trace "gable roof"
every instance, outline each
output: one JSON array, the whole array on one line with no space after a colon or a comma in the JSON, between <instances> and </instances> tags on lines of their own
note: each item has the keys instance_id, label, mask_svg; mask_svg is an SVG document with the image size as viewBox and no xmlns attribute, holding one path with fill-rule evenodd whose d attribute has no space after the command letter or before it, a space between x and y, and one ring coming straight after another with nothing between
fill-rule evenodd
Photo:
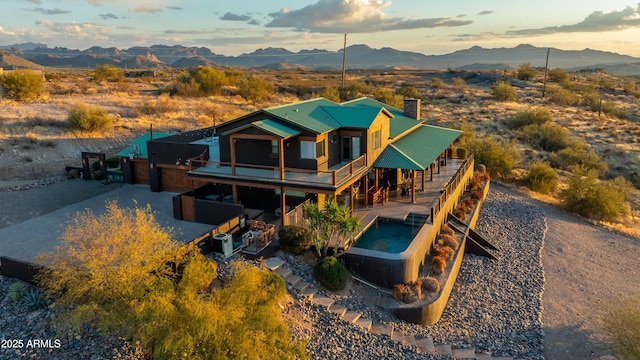
<instances>
[{"instance_id":1,"label":"gable roof","mask_svg":"<svg viewBox=\"0 0 640 360\"><path fill-rule=\"evenodd\" d=\"M386 147L373 164L374 167L385 168L397 168L411 170L423 170L428 168L431 163L437 159L439 155L443 153L451 143L457 139L462 133L462 131L427 125L423 125Z\"/></svg>"},{"instance_id":2,"label":"gable roof","mask_svg":"<svg viewBox=\"0 0 640 360\"><path fill-rule=\"evenodd\" d=\"M328 113L324 109L325 106L338 106L338 104L323 98L317 98L290 104L268 108L263 110L266 112L298 126L316 133L324 133L339 128L340 124Z\"/></svg>"},{"instance_id":3,"label":"gable roof","mask_svg":"<svg viewBox=\"0 0 640 360\"><path fill-rule=\"evenodd\" d=\"M363 97L358 99L353 100L342 103L341 106L346 107L350 107L358 109L367 108L383 108L392 114L393 119L390 120L390 138L394 139L421 125L423 121L406 116L403 111L391 106L367 97Z\"/></svg>"},{"instance_id":4,"label":"gable roof","mask_svg":"<svg viewBox=\"0 0 640 360\"><path fill-rule=\"evenodd\" d=\"M237 128L232 129L221 134L226 135L234 133L250 127L254 127L268 133L285 139L300 134L301 132L286 125L270 119L263 119L251 123Z\"/></svg>"}]
</instances>

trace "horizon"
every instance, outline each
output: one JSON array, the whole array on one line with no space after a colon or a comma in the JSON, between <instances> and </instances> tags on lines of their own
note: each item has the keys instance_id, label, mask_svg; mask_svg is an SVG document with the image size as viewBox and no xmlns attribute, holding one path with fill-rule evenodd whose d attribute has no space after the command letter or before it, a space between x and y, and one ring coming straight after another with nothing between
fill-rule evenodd
<instances>
[{"instance_id":1,"label":"horizon","mask_svg":"<svg viewBox=\"0 0 640 360\"><path fill-rule=\"evenodd\" d=\"M521 44L566 50L598 50L636 57L640 57L640 5L638 1L611 0L604 4L597 0L557 2L542 0L535 4L494 0L478 3L468 0L462 0L453 4L435 3L427 6L420 0L393 1L371 0L303 0L292 5L283 0L275 0L267 4L256 0L209 2L205 0L159 0L150 5L144 0L18 0L5 5L4 14L16 14L10 17L0 17L0 44L12 45L31 42L45 44L51 48L87 49L94 46L123 49L139 46L146 47L154 45L204 47L217 54L235 56L270 47L286 49L295 53L301 50L317 49L340 51L347 33L347 46L364 44L373 48L390 48L430 55L441 55L478 46L488 49L516 47Z\"/></svg>"}]
</instances>

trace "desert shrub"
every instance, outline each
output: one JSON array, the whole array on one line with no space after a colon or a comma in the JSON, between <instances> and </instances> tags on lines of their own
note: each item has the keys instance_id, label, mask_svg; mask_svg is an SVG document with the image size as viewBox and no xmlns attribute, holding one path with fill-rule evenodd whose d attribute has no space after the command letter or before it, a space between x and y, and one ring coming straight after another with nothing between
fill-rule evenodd
<instances>
[{"instance_id":1,"label":"desert shrub","mask_svg":"<svg viewBox=\"0 0 640 360\"><path fill-rule=\"evenodd\" d=\"M371 86L364 82L352 82L344 86L341 92L341 97L342 101L346 101L355 99L364 96L370 95L372 90Z\"/></svg>"},{"instance_id":2,"label":"desert shrub","mask_svg":"<svg viewBox=\"0 0 640 360\"><path fill-rule=\"evenodd\" d=\"M261 78L257 76L248 76L250 77L243 78L238 81L238 94L244 98L249 101L256 102L264 101L270 97L274 92L274 88L272 83L265 79Z\"/></svg>"},{"instance_id":3,"label":"desert shrub","mask_svg":"<svg viewBox=\"0 0 640 360\"><path fill-rule=\"evenodd\" d=\"M492 96L495 100L503 102L511 101L515 101L517 97L517 90L507 81L498 81L492 85Z\"/></svg>"},{"instance_id":4,"label":"desert shrub","mask_svg":"<svg viewBox=\"0 0 640 360\"><path fill-rule=\"evenodd\" d=\"M97 107L89 106L83 103L78 103L69 111L68 120L70 128L74 130L89 131L95 131L104 130L110 127L112 122L112 117L104 109Z\"/></svg>"},{"instance_id":5,"label":"desert shrub","mask_svg":"<svg viewBox=\"0 0 640 360\"><path fill-rule=\"evenodd\" d=\"M626 359L640 359L640 297L636 295L625 301L618 303L609 303L602 316L602 320L605 328L615 340L616 344L615 349L619 355Z\"/></svg>"},{"instance_id":6,"label":"desert shrub","mask_svg":"<svg viewBox=\"0 0 640 360\"><path fill-rule=\"evenodd\" d=\"M281 228L278 233L280 246L285 252L297 254L301 254L309 250L312 244L312 233L307 229L299 226L289 225Z\"/></svg>"},{"instance_id":7,"label":"desert shrub","mask_svg":"<svg viewBox=\"0 0 640 360\"><path fill-rule=\"evenodd\" d=\"M462 221L465 221L467 217L467 209L459 205L454 209L454 215L459 219Z\"/></svg>"},{"instance_id":8,"label":"desert shrub","mask_svg":"<svg viewBox=\"0 0 640 360\"><path fill-rule=\"evenodd\" d=\"M208 67L201 66L199 67L190 69L186 74L181 75L178 79L178 84L176 84L177 92L179 95L190 96L207 96L220 94L222 87L228 82L224 71Z\"/></svg>"},{"instance_id":9,"label":"desert shrub","mask_svg":"<svg viewBox=\"0 0 640 360\"><path fill-rule=\"evenodd\" d=\"M640 189L640 174L636 173L633 173L631 176L631 181L634 186L638 189Z\"/></svg>"},{"instance_id":10,"label":"desert shrub","mask_svg":"<svg viewBox=\"0 0 640 360\"><path fill-rule=\"evenodd\" d=\"M583 93L581 99L581 104L588 108L592 111L598 111L600 104L600 100L601 100L600 96L597 91L594 88L593 90Z\"/></svg>"},{"instance_id":11,"label":"desert shrub","mask_svg":"<svg viewBox=\"0 0 640 360\"><path fill-rule=\"evenodd\" d=\"M468 210L472 209L475 205L475 203L471 197L465 197L461 200L460 205L468 211Z\"/></svg>"},{"instance_id":12,"label":"desert shrub","mask_svg":"<svg viewBox=\"0 0 640 360\"><path fill-rule=\"evenodd\" d=\"M431 260L431 267L432 271L436 274L441 274L444 272L446 265L446 258L445 258L438 256L434 256Z\"/></svg>"},{"instance_id":13,"label":"desert shrub","mask_svg":"<svg viewBox=\"0 0 640 360\"><path fill-rule=\"evenodd\" d=\"M335 291L343 289L347 282L349 273L342 263L341 263L333 256L327 256L316 264L313 269L313 274L324 287L330 290Z\"/></svg>"},{"instance_id":14,"label":"desert shrub","mask_svg":"<svg viewBox=\"0 0 640 360\"><path fill-rule=\"evenodd\" d=\"M93 74L93 79L96 81L105 81L116 82L121 80L124 76L122 69L108 64L97 66Z\"/></svg>"},{"instance_id":15,"label":"desert shrub","mask_svg":"<svg viewBox=\"0 0 640 360\"><path fill-rule=\"evenodd\" d=\"M417 99L421 98L421 96L417 89L415 87L411 86L404 85L394 91L395 94L398 95L403 96L401 97L406 98L411 99L409 98Z\"/></svg>"},{"instance_id":16,"label":"desert shrub","mask_svg":"<svg viewBox=\"0 0 640 360\"><path fill-rule=\"evenodd\" d=\"M635 80L631 79L627 79L623 84L623 89L626 93L631 94L635 93L638 89L638 86Z\"/></svg>"},{"instance_id":17,"label":"desert shrub","mask_svg":"<svg viewBox=\"0 0 640 360\"><path fill-rule=\"evenodd\" d=\"M578 165L588 169L593 169L597 171L600 176L604 175L608 170L608 165L599 157L595 151L589 150L586 143L581 139L572 139L572 140L568 147L553 153L550 156L550 162L553 167L570 170L574 167Z\"/></svg>"},{"instance_id":18,"label":"desert shrub","mask_svg":"<svg viewBox=\"0 0 640 360\"><path fill-rule=\"evenodd\" d=\"M586 217L610 220L630 213L630 206L628 202L629 197L632 191L632 184L623 178L619 178L607 181L598 181L598 171L591 169L586 169L579 166L574 169L574 173L568 178L568 187L560 192L559 197L567 210L581 215Z\"/></svg>"},{"instance_id":19,"label":"desert shrub","mask_svg":"<svg viewBox=\"0 0 640 360\"><path fill-rule=\"evenodd\" d=\"M456 77L452 79L452 84L455 89L460 90L465 89L467 86L466 82L460 77Z\"/></svg>"},{"instance_id":20,"label":"desert shrub","mask_svg":"<svg viewBox=\"0 0 640 360\"><path fill-rule=\"evenodd\" d=\"M549 122L540 125L536 124L527 125L521 130L526 140L530 142L534 147L543 149L547 151L557 151L568 146L570 142L569 134L570 134L569 130L558 124Z\"/></svg>"},{"instance_id":21,"label":"desert shrub","mask_svg":"<svg viewBox=\"0 0 640 360\"><path fill-rule=\"evenodd\" d=\"M423 277L418 280L422 282L422 288L428 292L438 292L440 289L440 284L438 280L432 277Z\"/></svg>"},{"instance_id":22,"label":"desert shrub","mask_svg":"<svg viewBox=\"0 0 640 360\"><path fill-rule=\"evenodd\" d=\"M34 99L41 95L44 88L45 81L40 73L30 70L14 70L0 75L0 85L5 89L6 93L9 98L21 101L25 101Z\"/></svg>"},{"instance_id":23,"label":"desert shrub","mask_svg":"<svg viewBox=\"0 0 640 360\"><path fill-rule=\"evenodd\" d=\"M443 80L441 78L435 77L430 80L430 86L435 88L438 89L443 89L445 88L445 84Z\"/></svg>"},{"instance_id":24,"label":"desert shrub","mask_svg":"<svg viewBox=\"0 0 640 360\"><path fill-rule=\"evenodd\" d=\"M408 284L398 284L394 285L393 294L394 298L405 303L412 303L416 301L422 300L422 284L419 280Z\"/></svg>"},{"instance_id":25,"label":"desert shrub","mask_svg":"<svg viewBox=\"0 0 640 360\"><path fill-rule=\"evenodd\" d=\"M374 99L381 102L389 105L399 109L403 109L404 105L404 97L398 94L394 94L391 89L385 88L376 88L373 92Z\"/></svg>"},{"instance_id":26,"label":"desert shrub","mask_svg":"<svg viewBox=\"0 0 640 360\"><path fill-rule=\"evenodd\" d=\"M532 80L538 72L535 68L532 67L531 63L527 62L519 66L517 70L517 79L522 80Z\"/></svg>"},{"instance_id":27,"label":"desert shrub","mask_svg":"<svg viewBox=\"0 0 640 360\"><path fill-rule=\"evenodd\" d=\"M43 294L40 290L36 288L32 288L24 295L20 301L20 304L30 309L31 310L35 310L43 308L47 306L45 298Z\"/></svg>"},{"instance_id":28,"label":"desert shrub","mask_svg":"<svg viewBox=\"0 0 640 360\"><path fill-rule=\"evenodd\" d=\"M458 241L451 235L445 234L440 234L440 239L443 245L452 248L453 250L457 250L459 245Z\"/></svg>"},{"instance_id":29,"label":"desert shrub","mask_svg":"<svg viewBox=\"0 0 640 360\"><path fill-rule=\"evenodd\" d=\"M553 116L549 110L543 107L537 107L533 108L530 108L526 110L518 112L516 115L507 122L507 126L511 128L521 128L525 126L534 124L539 125L549 122L551 122L554 120Z\"/></svg>"},{"instance_id":30,"label":"desert shrub","mask_svg":"<svg viewBox=\"0 0 640 360\"><path fill-rule=\"evenodd\" d=\"M454 235L454 230L448 225L450 224L444 224L441 228L440 232L444 234Z\"/></svg>"},{"instance_id":31,"label":"desert shrub","mask_svg":"<svg viewBox=\"0 0 640 360\"><path fill-rule=\"evenodd\" d=\"M456 149L456 154L457 158L462 159L466 159L468 155L469 150L463 147L460 147Z\"/></svg>"},{"instance_id":32,"label":"desert shrub","mask_svg":"<svg viewBox=\"0 0 640 360\"><path fill-rule=\"evenodd\" d=\"M450 261L453 259L455 252L450 246L443 246L436 248L434 251L434 255L437 256L444 258Z\"/></svg>"},{"instance_id":33,"label":"desert shrub","mask_svg":"<svg viewBox=\"0 0 640 360\"><path fill-rule=\"evenodd\" d=\"M525 184L532 190L544 194L548 194L553 192L557 189L558 183L558 175L554 169L547 162L537 161L529 166L527 170L527 174L524 179Z\"/></svg>"},{"instance_id":34,"label":"desert shrub","mask_svg":"<svg viewBox=\"0 0 640 360\"><path fill-rule=\"evenodd\" d=\"M510 174L512 170L518 162L518 153L515 147L512 143L497 141L491 138L485 138L477 139L477 138L470 141L466 146L474 156L475 162L479 164L483 164L491 177L499 175L504 178Z\"/></svg>"},{"instance_id":35,"label":"desert shrub","mask_svg":"<svg viewBox=\"0 0 640 360\"><path fill-rule=\"evenodd\" d=\"M563 83L569 80L569 76L567 72L564 69L560 68L555 68L550 70L549 69L548 75L550 80L559 83Z\"/></svg>"},{"instance_id":36,"label":"desert shrub","mask_svg":"<svg viewBox=\"0 0 640 360\"><path fill-rule=\"evenodd\" d=\"M475 168L475 170L482 173L486 173L486 169L487 170L485 165L483 164L477 164Z\"/></svg>"},{"instance_id":37,"label":"desert shrub","mask_svg":"<svg viewBox=\"0 0 640 360\"><path fill-rule=\"evenodd\" d=\"M613 102L609 101L603 101L601 104L601 111L606 114L609 115L614 116L620 119L625 119L628 117L628 113L623 109L616 107L616 106Z\"/></svg>"},{"instance_id":38,"label":"desert shrub","mask_svg":"<svg viewBox=\"0 0 640 360\"><path fill-rule=\"evenodd\" d=\"M9 291L9 298L12 302L16 303L20 301L27 293L28 289L27 285L21 282L15 282L10 286Z\"/></svg>"},{"instance_id":39,"label":"desert shrub","mask_svg":"<svg viewBox=\"0 0 640 360\"><path fill-rule=\"evenodd\" d=\"M330 86L326 86L322 92L321 91L319 95L324 98L328 100L336 102L340 102L340 95L338 91L335 87Z\"/></svg>"},{"instance_id":40,"label":"desert shrub","mask_svg":"<svg viewBox=\"0 0 640 360\"><path fill-rule=\"evenodd\" d=\"M547 92L549 95L549 100L554 103L561 105L577 105L580 101L580 97L575 93L567 89L557 86L549 86Z\"/></svg>"}]
</instances>

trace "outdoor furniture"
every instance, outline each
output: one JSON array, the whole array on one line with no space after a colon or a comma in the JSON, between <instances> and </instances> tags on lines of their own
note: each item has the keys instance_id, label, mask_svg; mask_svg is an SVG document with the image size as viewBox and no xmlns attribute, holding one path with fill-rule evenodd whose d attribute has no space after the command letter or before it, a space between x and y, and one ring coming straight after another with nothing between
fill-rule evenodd
<instances>
[{"instance_id":1,"label":"outdoor furniture","mask_svg":"<svg viewBox=\"0 0 640 360\"><path fill-rule=\"evenodd\" d=\"M247 224L249 228L242 236L244 248L243 252L252 254L256 254L268 246L271 242L275 233L275 225L256 220L247 220L246 224Z\"/></svg>"}]
</instances>

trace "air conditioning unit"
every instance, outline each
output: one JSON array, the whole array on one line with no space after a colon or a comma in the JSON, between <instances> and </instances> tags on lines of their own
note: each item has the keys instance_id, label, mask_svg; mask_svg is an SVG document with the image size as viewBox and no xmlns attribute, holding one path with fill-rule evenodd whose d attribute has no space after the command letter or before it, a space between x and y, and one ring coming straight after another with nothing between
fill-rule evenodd
<instances>
[{"instance_id":1,"label":"air conditioning unit","mask_svg":"<svg viewBox=\"0 0 640 360\"><path fill-rule=\"evenodd\" d=\"M224 233L220 233L213 236L213 251L215 252L222 253L226 257L233 255L233 238L231 234Z\"/></svg>"}]
</instances>

